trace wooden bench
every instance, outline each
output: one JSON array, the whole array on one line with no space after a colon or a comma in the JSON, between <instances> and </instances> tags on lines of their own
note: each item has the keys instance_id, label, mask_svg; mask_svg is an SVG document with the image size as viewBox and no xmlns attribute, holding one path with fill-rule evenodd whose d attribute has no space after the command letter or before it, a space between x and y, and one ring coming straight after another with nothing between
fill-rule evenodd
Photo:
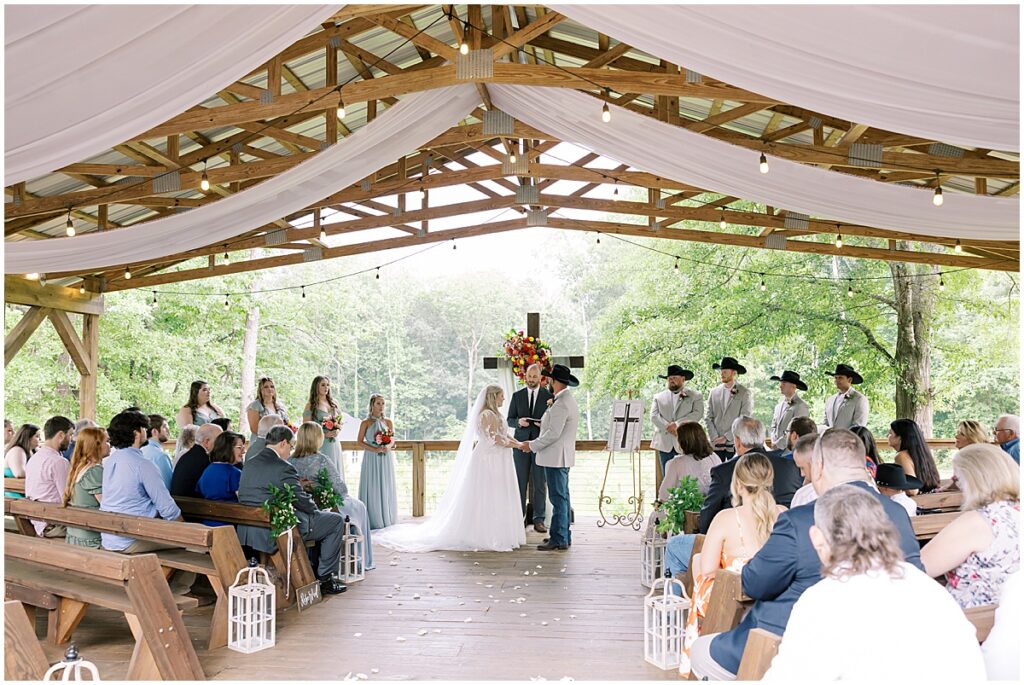
<instances>
[{"instance_id":1,"label":"wooden bench","mask_svg":"<svg viewBox=\"0 0 1024 685\"><path fill-rule=\"evenodd\" d=\"M761 628L755 628L749 631L747 641L741 659L737 674L737 680L744 681L754 681L761 680L769 668L773 659L778 651L782 637Z\"/></svg>"},{"instance_id":2,"label":"wooden bench","mask_svg":"<svg viewBox=\"0 0 1024 685\"><path fill-rule=\"evenodd\" d=\"M4 477L4 492L13 492L24 495L25 491L25 478L18 478Z\"/></svg>"},{"instance_id":3,"label":"wooden bench","mask_svg":"<svg viewBox=\"0 0 1024 685\"><path fill-rule=\"evenodd\" d=\"M239 570L247 565L246 561L234 529L230 527L211 527L187 523L107 512L79 507L68 507L25 499L4 498L5 514L12 515L23 533L32 537L34 531L29 521L33 519L101 532L123 535L137 539L174 545L174 549L159 550L154 552L168 575L173 570L191 572L206 576L216 594L216 600L211 619L208 647L214 649L227 645L227 589L234 581Z\"/></svg>"},{"instance_id":4,"label":"wooden bench","mask_svg":"<svg viewBox=\"0 0 1024 685\"><path fill-rule=\"evenodd\" d=\"M701 626L700 633L706 635L732 630L739 624L745 611L751 606L753 600L743 593L741 574L731 571L720 569L716 573L714 583L708 603L706 614Z\"/></svg>"},{"instance_id":5,"label":"wooden bench","mask_svg":"<svg viewBox=\"0 0 1024 685\"><path fill-rule=\"evenodd\" d=\"M975 627L979 643L984 642L987 638L994 625L995 613L998 605L985 605L964 610L965 615Z\"/></svg>"},{"instance_id":6,"label":"wooden bench","mask_svg":"<svg viewBox=\"0 0 1024 685\"><path fill-rule=\"evenodd\" d=\"M946 511L959 511L963 501L963 493L959 491L952 491L950 492L938 492L916 495L911 498L917 505L919 509Z\"/></svg>"},{"instance_id":7,"label":"wooden bench","mask_svg":"<svg viewBox=\"0 0 1024 685\"><path fill-rule=\"evenodd\" d=\"M30 616L34 619L34 611L30 609L27 614L25 605L18 601L6 601L4 620L5 667L4 676L5 681L24 680L41 681L50 666L36 637L34 626Z\"/></svg>"},{"instance_id":8,"label":"wooden bench","mask_svg":"<svg viewBox=\"0 0 1024 685\"><path fill-rule=\"evenodd\" d=\"M933 538L946 526L962 514L958 511L954 511L944 513L917 515L910 518L915 536L919 542L924 542Z\"/></svg>"},{"instance_id":9,"label":"wooden bench","mask_svg":"<svg viewBox=\"0 0 1024 685\"><path fill-rule=\"evenodd\" d=\"M293 534L293 549L291 571L291 589L286 594L284 585L287 581L287 534L280 535L277 540L277 551L269 554L262 553L264 563L275 570L277 588L276 601L278 608L284 608L295 602L299 588L318 581L304 548L306 544L295 530ZM216 521L236 525L240 524L267 528L271 527L267 513L260 507L227 502L221 502L189 497L174 497L175 501L181 510L184 518L197 521L206 520Z\"/></svg>"},{"instance_id":10,"label":"wooden bench","mask_svg":"<svg viewBox=\"0 0 1024 685\"><path fill-rule=\"evenodd\" d=\"M198 606L194 598L172 596L160 563L155 554L126 555L67 544L57 540L40 539L22 535L11 535L6 538L4 580L8 596L34 606L37 601L47 607L54 603L48 635L57 645L67 641L91 604L124 613L136 642L128 670L128 680L201 680L205 677L181 616L182 609Z\"/></svg>"}]
</instances>

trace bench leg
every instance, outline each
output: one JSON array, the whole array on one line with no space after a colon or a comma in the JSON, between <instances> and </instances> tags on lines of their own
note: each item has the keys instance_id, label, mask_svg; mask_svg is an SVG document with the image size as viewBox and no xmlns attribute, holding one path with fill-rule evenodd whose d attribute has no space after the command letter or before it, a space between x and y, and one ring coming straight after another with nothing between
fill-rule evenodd
<instances>
[{"instance_id":1,"label":"bench leg","mask_svg":"<svg viewBox=\"0 0 1024 685\"><path fill-rule=\"evenodd\" d=\"M152 653L143 634L138 618L134 614L124 613L128 622L135 641L135 646L130 661L126 680L163 680Z\"/></svg>"},{"instance_id":2,"label":"bench leg","mask_svg":"<svg viewBox=\"0 0 1024 685\"><path fill-rule=\"evenodd\" d=\"M47 637L49 642L54 645L62 645L69 641L73 632L77 627L84 616L89 605L69 598L59 598L57 609L49 612L48 631Z\"/></svg>"},{"instance_id":3,"label":"bench leg","mask_svg":"<svg viewBox=\"0 0 1024 685\"><path fill-rule=\"evenodd\" d=\"M218 575L206 575L216 594L216 602L214 606L210 626L210 633L208 643L208 649L213 650L227 645L228 620L228 603L229 599Z\"/></svg>"}]
</instances>

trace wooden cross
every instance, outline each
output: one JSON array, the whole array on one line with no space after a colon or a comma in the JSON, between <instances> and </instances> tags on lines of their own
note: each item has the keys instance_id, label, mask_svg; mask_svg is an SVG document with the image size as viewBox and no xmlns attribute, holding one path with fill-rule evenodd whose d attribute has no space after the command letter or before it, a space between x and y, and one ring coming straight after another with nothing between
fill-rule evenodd
<instances>
[{"instance_id":1,"label":"wooden cross","mask_svg":"<svg viewBox=\"0 0 1024 685\"><path fill-rule=\"evenodd\" d=\"M640 417L630 417L631 402L626 402L625 407L625 413L623 417L614 417L613 422L623 424L622 440L621 438L620 448L624 449L626 447L629 425L631 423L637 423L640 421Z\"/></svg>"},{"instance_id":2,"label":"wooden cross","mask_svg":"<svg viewBox=\"0 0 1024 685\"><path fill-rule=\"evenodd\" d=\"M540 338L540 313L527 313L527 336L534 337L535 340ZM552 357L552 363L559 363L572 368L584 368L584 356L569 356L567 357ZM501 362L507 362L507 359L503 357L484 357L483 361L484 369L498 369Z\"/></svg>"}]
</instances>

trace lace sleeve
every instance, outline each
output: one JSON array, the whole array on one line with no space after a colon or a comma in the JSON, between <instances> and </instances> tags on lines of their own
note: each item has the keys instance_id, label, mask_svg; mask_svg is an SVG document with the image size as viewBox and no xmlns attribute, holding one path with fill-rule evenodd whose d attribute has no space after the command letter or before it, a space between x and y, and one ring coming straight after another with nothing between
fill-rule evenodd
<instances>
[{"instance_id":1,"label":"lace sleeve","mask_svg":"<svg viewBox=\"0 0 1024 685\"><path fill-rule=\"evenodd\" d=\"M494 444L503 447L515 447L518 443L513 439L507 435L506 429L499 416L490 410L482 412L479 420L481 437L485 437Z\"/></svg>"}]
</instances>

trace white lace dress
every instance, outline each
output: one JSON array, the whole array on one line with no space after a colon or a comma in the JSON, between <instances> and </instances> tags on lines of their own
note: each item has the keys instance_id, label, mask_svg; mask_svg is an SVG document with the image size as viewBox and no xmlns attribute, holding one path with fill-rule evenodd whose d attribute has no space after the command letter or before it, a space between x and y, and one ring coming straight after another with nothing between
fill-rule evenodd
<instances>
[{"instance_id":1,"label":"white lace dress","mask_svg":"<svg viewBox=\"0 0 1024 685\"><path fill-rule=\"evenodd\" d=\"M436 514L421 524L417 523L392 526L374 533L374 542L388 548L409 552L421 552L435 550L486 551L511 551L526 543L526 539L517 481L511 447L517 443L507 435L507 428L499 415L490 410L483 410L479 416L476 432L477 440L462 469L457 466Z\"/></svg>"}]
</instances>

